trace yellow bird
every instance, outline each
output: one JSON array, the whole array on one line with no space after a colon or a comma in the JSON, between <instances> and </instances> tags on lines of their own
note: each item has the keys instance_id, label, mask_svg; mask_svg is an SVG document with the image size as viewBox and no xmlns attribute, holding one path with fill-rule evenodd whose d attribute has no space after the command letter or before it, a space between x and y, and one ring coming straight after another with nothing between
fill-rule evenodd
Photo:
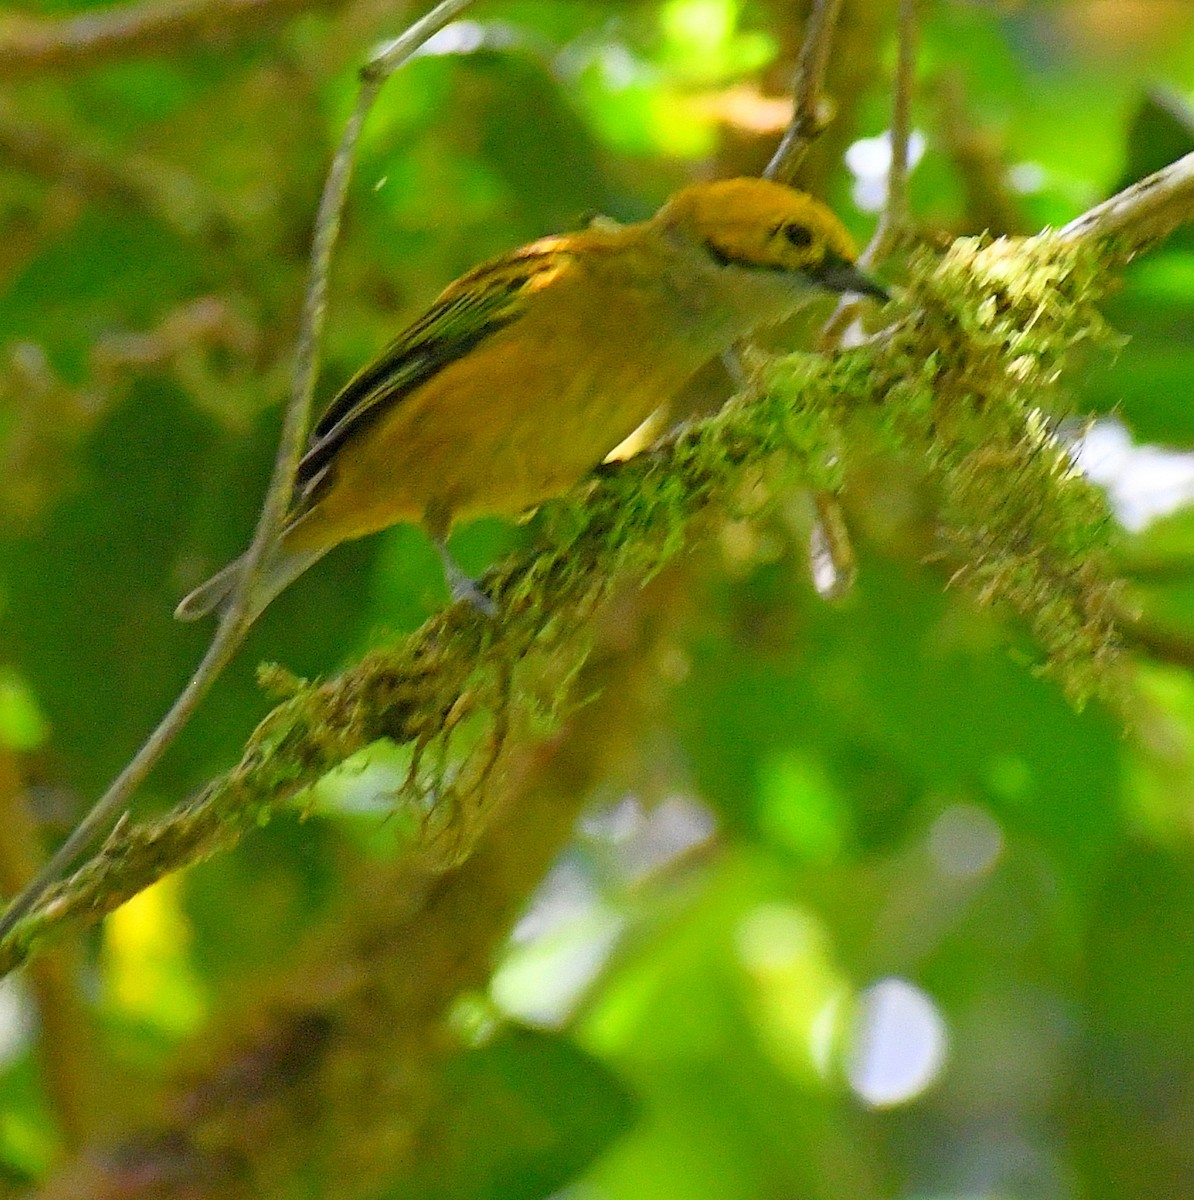
<instances>
[{"instance_id":1,"label":"yellow bird","mask_svg":"<svg viewBox=\"0 0 1194 1200\"><path fill-rule=\"evenodd\" d=\"M486 514L516 517L579 481L702 367L756 328L786 318L818 289L888 298L882 288L855 267L855 245L831 210L804 193L761 179L741 178L691 186L677 193L648 221L624 226L602 222L580 232L545 238L479 266L451 284L427 311L345 385L318 421L298 473L291 509L277 547L266 556L248 608L254 617L300 574L336 545L401 522L420 523L438 547L453 594L489 611L493 607L448 555L445 542L454 522ZM185 621L202 617L227 599L242 567L239 559L183 599L174 614Z\"/></svg>"}]
</instances>

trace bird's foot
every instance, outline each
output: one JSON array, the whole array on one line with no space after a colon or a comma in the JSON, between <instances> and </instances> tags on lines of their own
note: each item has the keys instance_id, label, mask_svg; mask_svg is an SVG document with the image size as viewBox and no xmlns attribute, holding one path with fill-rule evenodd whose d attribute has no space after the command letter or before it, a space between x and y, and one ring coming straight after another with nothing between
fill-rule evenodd
<instances>
[{"instance_id":1,"label":"bird's foot","mask_svg":"<svg viewBox=\"0 0 1194 1200\"><path fill-rule=\"evenodd\" d=\"M436 544L441 560L445 576L453 601L464 601L484 616L491 619L497 616L497 605L481 588L477 582L456 563L444 542L437 540Z\"/></svg>"},{"instance_id":2,"label":"bird's foot","mask_svg":"<svg viewBox=\"0 0 1194 1200\"><path fill-rule=\"evenodd\" d=\"M449 580L451 592L454 601L463 601L467 603L482 615L490 619L496 618L498 611L496 603L479 586L476 581L463 574L459 579Z\"/></svg>"}]
</instances>

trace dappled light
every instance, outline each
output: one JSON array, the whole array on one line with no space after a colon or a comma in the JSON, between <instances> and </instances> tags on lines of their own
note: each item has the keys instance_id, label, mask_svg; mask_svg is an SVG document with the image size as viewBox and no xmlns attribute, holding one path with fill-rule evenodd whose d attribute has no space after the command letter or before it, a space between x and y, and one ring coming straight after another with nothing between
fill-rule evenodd
<instances>
[{"instance_id":1,"label":"dappled light","mask_svg":"<svg viewBox=\"0 0 1194 1200\"><path fill-rule=\"evenodd\" d=\"M412 7L357 0L6 0L0 22L0 1200L1186 1200L1194 1184L1194 9L1187 0L449 0Z\"/></svg>"},{"instance_id":2,"label":"dappled light","mask_svg":"<svg viewBox=\"0 0 1194 1200\"><path fill-rule=\"evenodd\" d=\"M862 994L853 1033L854 1048L848 1070L851 1086L866 1103L877 1108L889 1108L910 1102L932 1085L946 1063L948 1044L946 1025L937 1007L926 993L903 979L891 978L874 983Z\"/></svg>"}]
</instances>

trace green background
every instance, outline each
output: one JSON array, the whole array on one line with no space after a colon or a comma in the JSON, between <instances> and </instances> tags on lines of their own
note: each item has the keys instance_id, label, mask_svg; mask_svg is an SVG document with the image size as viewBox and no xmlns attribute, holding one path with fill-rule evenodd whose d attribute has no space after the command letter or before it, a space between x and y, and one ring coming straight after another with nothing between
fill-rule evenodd
<instances>
[{"instance_id":1,"label":"green background","mask_svg":"<svg viewBox=\"0 0 1194 1200\"><path fill-rule=\"evenodd\" d=\"M377 1197L567 1197L571 1200L1073 1200L1194 1196L1194 529L1182 492L1154 465L1134 485L1167 514L1112 536L1152 648L1133 654L1127 719L1092 706L1079 715L1032 669L1024 632L1003 614L982 609L925 555L935 516L920 473L873 450L852 463L844 499L861 566L852 595L828 605L808 582L809 499L793 493L761 519L713 522L704 548L685 563L651 726L621 731L624 770L595 788L592 811L500 957L489 996L472 998L479 1049L454 1061L442 1085L458 1120L429 1161L374 1190ZM415 14L361 0L250 21L217 16L199 33L105 61L0 71L0 733L7 804L32 812L36 845L50 847L120 768L189 676L210 632L170 620L177 598L245 546L265 485L289 378L315 203L365 56ZM636 220L689 180L761 171L777 139L806 6L773 0L484 2L388 84L367 124L335 267L320 396L324 399L449 281L478 260L599 213ZM1184 0L925 1L914 123L925 142L909 188L916 227L932 243L966 232L1027 233L1062 221L1194 147L1194 12ZM207 1022L225 1020L298 941L326 921L345 876L397 851L384 811L385 752L366 774L330 782L313 816L275 825L148 897L72 949L70 989L88 1020L86 1045L38 1046L36 989L25 976L7 985L0 1081L0 1172L16 1196L105 1127L90 1115L72 1133L45 1064L132 1092L170 1075ZM143 793L143 812L173 803L228 765L270 703L253 682L256 663L272 659L303 675L328 674L418 624L446 601L434 551L406 527L339 550L282 595ZM1105 311L1125 340L1062 382L1076 417L1115 419L1136 441L1180 452L1194 442L1194 231L1134 263ZM888 127L896 4L847 0L827 86L838 115L802 175L864 240L876 215L860 206L845 151ZM453 546L472 570L535 534L489 521L458 533ZM88 7L53 0L0 11L0 40L19 22ZM338 1195L326 1178L278 1195ZM882 1095L868 1072L894 1055ZM135 1124L119 1103L106 1136Z\"/></svg>"}]
</instances>

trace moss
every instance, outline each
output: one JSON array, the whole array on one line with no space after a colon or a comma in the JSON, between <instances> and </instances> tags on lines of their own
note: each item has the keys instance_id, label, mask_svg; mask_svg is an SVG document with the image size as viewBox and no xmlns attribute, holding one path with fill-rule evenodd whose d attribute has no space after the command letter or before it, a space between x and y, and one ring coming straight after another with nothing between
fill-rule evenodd
<instances>
[{"instance_id":1,"label":"moss","mask_svg":"<svg viewBox=\"0 0 1194 1200\"><path fill-rule=\"evenodd\" d=\"M1095 306L1103 291L1097 263L1090 252L1048 236L1022 240L959 239L940 262L924 256L915 261L903 321L876 368L893 370L892 390L907 403L885 402L886 424L897 446L921 455L940 489L942 535L959 574L982 602L1004 601L1024 617L1043 653L1042 668L1057 679L1074 704L1116 693L1118 587L1109 570L1106 545L1111 525L1103 494L1080 475L1053 430L1061 404L1058 386L1078 347L1112 339Z\"/></svg>"},{"instance_id":2,"label":"moss","mask_svg":"<svg viewBox=\"0 0 1194 1200\"><path fill-rule=\"evenodd\" d=\"M553 728L577 702L571 684L589 652L589 620L617 581L648 578L694 538L703 510L732 511L757 500L760 479L773 476L828 490L841 486L849 463L852 423L863 415L893 451L916 458L938 488L943 545L956 574L982 603L1004 603L1023 616L1042 651L1041 663L1075 704L1115 692L1117 586L1107 564L1108 513L1102 495L1077 474L1046 413L1076 347L1109 338L1096 307L1101 291L1098 262L1072 244L1046 237L1023 240L961 239L940 259L923 252L912 260L905 292L883 315L894 323L864 346L829 358L807 354L750 360L751 386L717 414L629 461L604 468L549 512L543 546L499 565L482 583L500 606L493 621L460 604L438 614L407 641L372 653L336 680L310 684L273 667L261 681L282 700L252 735L239 765L161 821L129 827L13 931L0 950L0 971L23 959L33 943L74 916L102 914L165 872L224 849L327 772L381 737L413 745L411 768L394 801L425 813L425 847L443 867L465 858L485 822L493 781L500 777L508 743Z\"/></svg>"}]
</instances>

